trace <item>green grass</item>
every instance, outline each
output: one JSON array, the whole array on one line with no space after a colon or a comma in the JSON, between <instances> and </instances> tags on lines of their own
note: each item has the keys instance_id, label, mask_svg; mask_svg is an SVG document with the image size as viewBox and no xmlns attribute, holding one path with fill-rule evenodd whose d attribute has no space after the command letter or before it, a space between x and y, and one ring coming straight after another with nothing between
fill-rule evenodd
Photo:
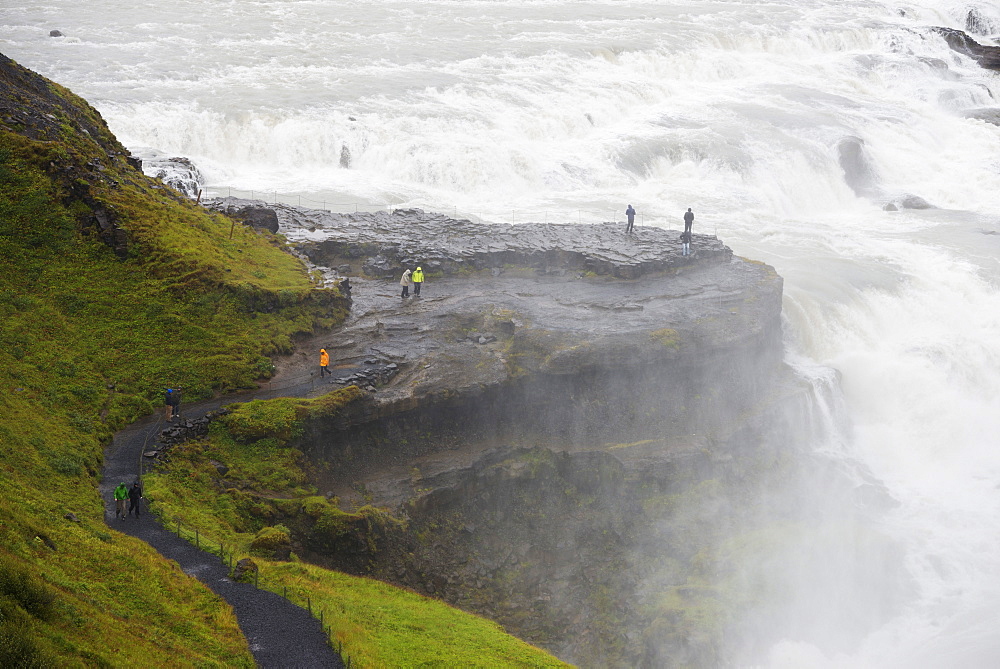
<instances>
[{"instance_id":1,"label":"green grass","mask_svg":"<svg viewBox=\"0 0 1000 669\"><path fill-rule=\"evenodd\" d=\"M378 551L378 541L394 529L403 529L404 523L383 510L365 506L350 513L337 508L337 502L318 495L308 481L308 464L300 453L287 445L311 418L327 417L364 396L356 387L348 387L314 399L283 398L232 405L230 413L214 423L208 439L173 447L168 462L146 475L146 494L155 512L193 541L213 551L223 549L235 561L249 555L261 566L260 586L284 594L303 606L310 605L316 614L321 610L336 644L356 667L568 667L545 652L505 633L498 624L431 599L375 580L334 572L307 564L261 559L296 536L315 550L335 550L338 539L350 533ZM229 468L222 480L216 462Z\"/></svg>"},{"instance_id":2,"label":"green grass","mask_svg":"<svg viewBox=\"0 0 1000 669\"><path fill-rule=\"evenodd\" d=\"M124 163L125 150L108 132L96 111L71 93L0 58L0 101L10 107L27 107L36 126L0 125L0 386L0 665L26 666L252 666L253 660L228 605L145 544L106 527L97 486L105 444L117 429L161 407L164 386L184 386L187 400L248 386L272 370L267 354L291 349L293 337L335 324L346 312L346 303L333 291L316 291L300 262L282 250L280 240L237 225L230 240L231 222L207 213ZM129 250L121 257L103 242L94 221L98 213L122 229ZM63 518L70 511L80 522Z\"/></svg>"},{"instance_id":3,"label":"green grass","mask_svg":"<svg viewBox=\"0 0 1000 669\"><path fill-rule=\"evenodd\" d=\"M304 606L308 597L313 612L323 611L323 622L332 628L334 640L354 665L370 668L451 667L566 667L570 666L539 649L508 634L496 623L449 606L439 601L371 579L351 576L296 562L265 562L261 564L262 586L280 593L287 591L291 599Z\"/></svg>"}]
</instances>

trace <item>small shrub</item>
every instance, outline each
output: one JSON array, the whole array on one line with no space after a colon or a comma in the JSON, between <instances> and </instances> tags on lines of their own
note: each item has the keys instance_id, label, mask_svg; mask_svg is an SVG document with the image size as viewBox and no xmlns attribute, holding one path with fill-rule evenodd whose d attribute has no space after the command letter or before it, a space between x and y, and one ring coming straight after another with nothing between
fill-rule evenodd
<instances>
[{"instance_id":1,"label":"small shrub","mask_svg":"<svg viewBox=\"0 0 1000 669\"><path fill-rule=\"evenodd\" d=\"M252 541L250 546L252 551L258 551L262 553L269 553L290 545L290 531L285 527L281 525L266 527L258 532Z\"/></svg>"},{"instance_id":2,"label":"small shrub","mask_svg":"<svg viewBox=\"0 0 1000 669\"><path fill-rule=\"evenodd\" d=\"M80 476L83 471L83 467L78 459L69 455L63 455L52 459L50 463L55 472L68 476Z\"/></svg>"}]
</instances>

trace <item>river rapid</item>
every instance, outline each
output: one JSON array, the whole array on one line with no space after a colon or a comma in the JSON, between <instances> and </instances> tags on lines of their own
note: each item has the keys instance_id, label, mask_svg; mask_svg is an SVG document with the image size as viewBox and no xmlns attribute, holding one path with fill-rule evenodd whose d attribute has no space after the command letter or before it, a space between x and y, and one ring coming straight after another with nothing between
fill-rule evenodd
<instances>
[{"instance_id":1,"label":"river rapid","mask_svg":"<svg viewBox=\"0 0 1000 669\"><path fill-rule=\"evenodd\" d=\"M816 389L816 406L828 411L829 427L811 448L875 477L898 503L879 517L877 530L900 542L898 568L913 585L905 605L845 647L833 629L768 630L767 649L738 664L777 667L1000 667L1000 166L1000 127L967 115L999 104L1000 78L951 51L930 26L968 29L984 45L1000 33L1000 8L985 1L751 0L510 0L177 0L173 2L26 0L0 5L0 52L73 90L99 109L118 138L138 153L188 156L204 173L208 194L247 194L345 211L412 206L495 222L621 220L629 202L639 211L638 224L678 228L686 207L695 210L695 232L717 234L739 254L772 264L785 279L786 358ZM841 603L809 598L814 583L802 582L794 604L806 618ZM852 573L844 565L858 556L847 535L842 552L828 556L831 573ZM909 197L919 197L933 208L898 208Z\"/></svg>"}]
</instances>

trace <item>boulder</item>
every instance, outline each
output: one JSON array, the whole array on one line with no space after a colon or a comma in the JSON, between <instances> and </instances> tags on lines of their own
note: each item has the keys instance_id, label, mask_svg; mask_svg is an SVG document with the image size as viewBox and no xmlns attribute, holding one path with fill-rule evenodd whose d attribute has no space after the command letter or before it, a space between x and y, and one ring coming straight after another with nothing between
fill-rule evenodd
<instances>
[{"instance_id":1,"label":"boulder","mask_svg":"<svg viewBox=\"0 0 1000 669\"><path fill-rule=\"evenodd\" d=\"M983 46L964 32L959 30L941 27L936 27L932 29L944 38L949 47L953 50L969 57L976 61L980 66L987 69L1000 70L1000 46Z\"/></svg>"},{"instance_id":2,"label":"boulder","mask_svg":"<svg viewBox=\"0 0 1000 669\"><path fill-rule=\"evenodd\" d=\"M241 582L254 582L259 572L259 566L250 558L244 558L239 560L233 570L232 576L233 580Z\"/></svg>"}]
</instances>

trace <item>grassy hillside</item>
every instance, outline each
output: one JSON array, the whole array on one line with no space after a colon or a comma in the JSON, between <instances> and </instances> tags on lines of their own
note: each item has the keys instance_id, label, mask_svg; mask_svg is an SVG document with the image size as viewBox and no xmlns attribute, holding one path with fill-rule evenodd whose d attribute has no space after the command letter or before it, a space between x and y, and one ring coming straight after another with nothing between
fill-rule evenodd
<instances>
[{"instance_id":1,"label":"grassy hillside","mask_svg":"<svg viewBox=\"0 0 1000 669\"><path fill-rule=\"evenodd\" d=\"M188 400L242 386L270 373L269 353L288 349L295 334L334 324L345 313L346 303L335 291L315 291L301 263L281 250L282 241L237 225L230 239L231 221L205 212L134 168L95 110L71 93L0 56L0 373L0 666L250 666L253 661L228 606L142 543L107 529L97 488L103 446L116 428L161 407L164 386L184 386Z\"/></svg>"},{"instance_id":2,"label":"grassy hillside","mask_svg":"<svg viewBox=\"0 0 1000 669\"><path fill-rule=\"evenodd\" d=\"M359 541L368 550L379 550L405 523L383 511L366 506L348 513L338 508L336 499L323 498L308 482L308 462L287 443L310 417L333 414L363 395L353 386L313 399L284 398L231 405L230 413L213 422L210 437L171 448L168 462L146 476L146 494L155 510L172 524L178 521L187 535L198 529L200 543L214 550L222 543L234 561L249 555L259 566L260 585L323 613L338 645L356 667L568 667L544 651L509 635L496 623L437 601L375 580L335 572L299 562L293 554L288 562L266 558L289 548L326 551L355 550Z\"/></svg>"},{"instance_id":3,"label":"grassy hillside","mask_svg":"<svg viewBox=\"0 0 1000 669\"><path fill-rule=\"evenodd\" d=\"M254 666L252 657L229 606L143 543L106 526L98 486L103 448L116 429L161 407L165 386L183 386L187 401L246 386L271 372L268 354L290 350L294 335L336 325L346 315L347 301L334 290L316 290L300 263L282 250L282 241L210 214L138 171L95 110L65 89L0 56L0 421L0 666L37 667L118 666ZM563 666L556 659L503 633L498 625L399 589L298 564L263 561L266 583L315 594L356 666ZM194 444L179 450L174 469L149 484L164 514L182 506L172 495L184 494L185 521L251 553L280 531L268 526L268 506L249 493L216 494L204 469L203 454L221 448L232 467L262 487L287 493L273 502L285 512L304 504L332 537L353 522L395 522L374 508L344 514L306 485L295 456L273 436L275 426L289 431L310 411L329 411L358 397L355 388L317 399L251 403L216 434L214 445ZM171 477L180 472L189 478L180 485Z\"/></svg>"}]
</instances>

